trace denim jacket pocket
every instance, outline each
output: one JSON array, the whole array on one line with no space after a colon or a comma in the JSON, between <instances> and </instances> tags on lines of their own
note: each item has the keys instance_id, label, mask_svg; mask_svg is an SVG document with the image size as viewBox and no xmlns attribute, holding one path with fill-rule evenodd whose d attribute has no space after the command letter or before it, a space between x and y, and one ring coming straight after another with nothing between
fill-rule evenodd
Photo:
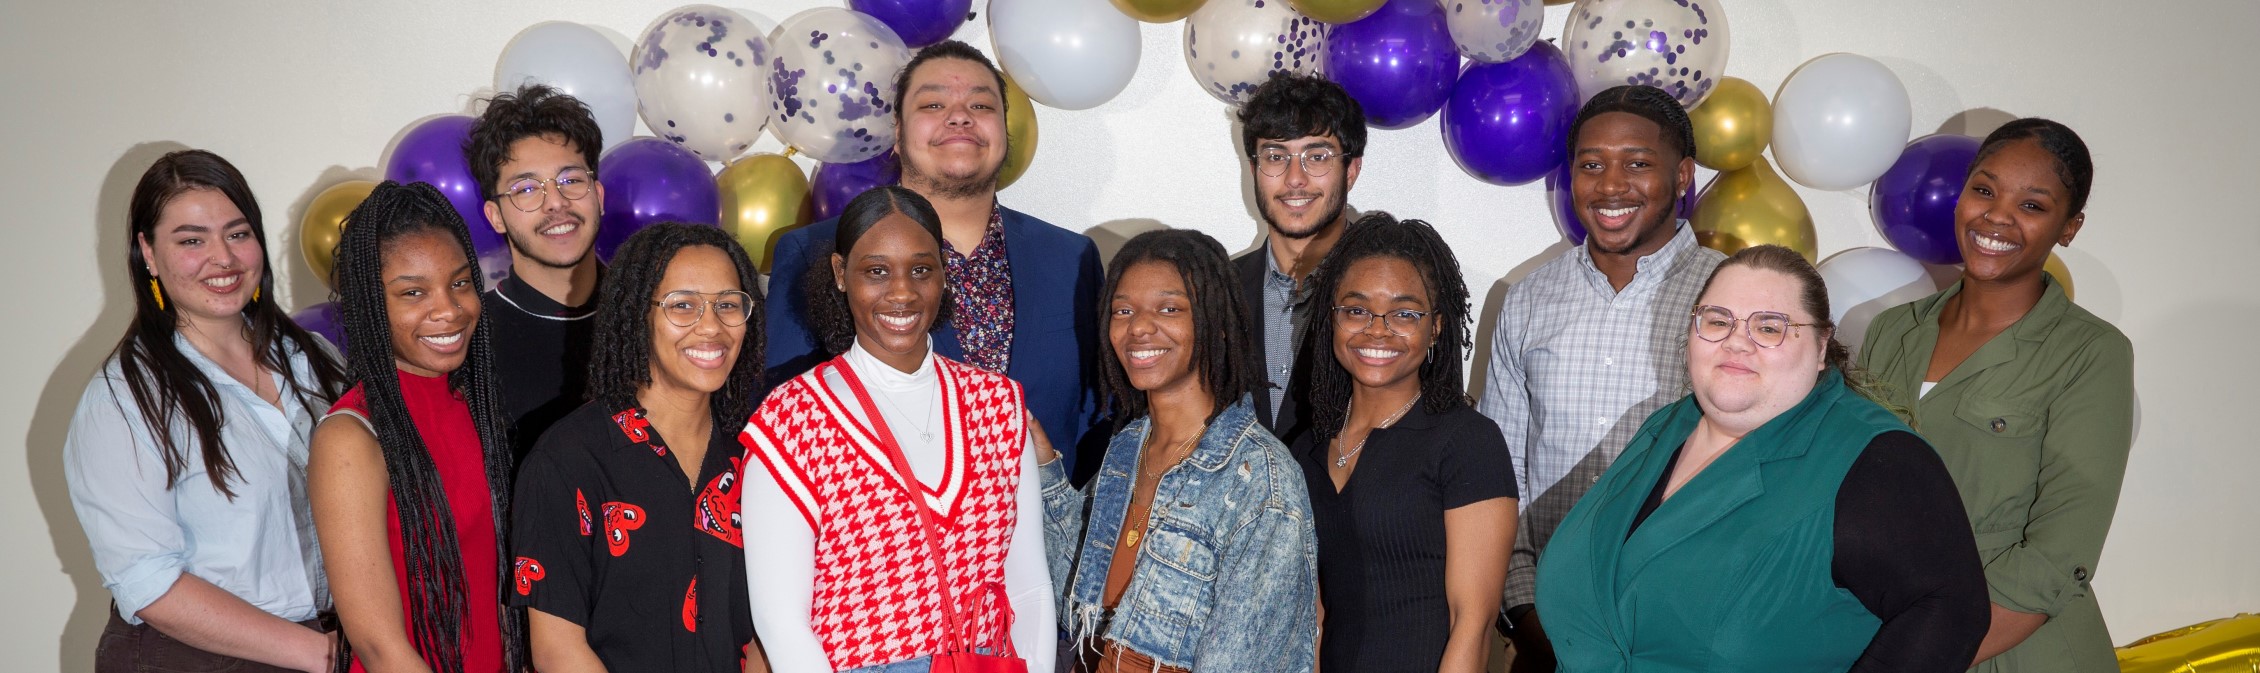
<instances>
[{"instance_id":1,"label":"denim jacket pocket","mask_svg":"<svg viewBox=\"0 0 2260 673\"><path fill-rule=\"evenodd\" d=\"M1203 585L1213 583L1217 576L1217 553L1198 531L1196 526L1182 521L1176 517L1164 515L1155 518L1142 543L1142 556L1180 572L1193 583ZM1170 587L1174 589L1191 587Z\"/></svg>"}]
</instances>

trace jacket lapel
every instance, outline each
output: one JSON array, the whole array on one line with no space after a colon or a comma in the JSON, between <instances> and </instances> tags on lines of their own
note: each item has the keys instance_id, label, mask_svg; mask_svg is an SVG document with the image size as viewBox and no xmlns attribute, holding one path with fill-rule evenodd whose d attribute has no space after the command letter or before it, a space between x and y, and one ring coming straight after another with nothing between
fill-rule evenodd
<instances>
[{"instance_id":1,"label":"jacket lapel","mask_svg":"<svg viewBox=\"0 0 2260 673\"><path fill-rule=\"evenodd\" d=\"M1249 331L1253 363L1265 375L1259 379L1261 386L1253 396L1256 419L1268 430L1276 430L1276 419L1269 392L1268 354L1265 335L1264 292L1267 269L1263 255L1269 254L1267 246L1260 245L1255 249L1234 260L1250 321Z\"/></svg>"}]
</instances>

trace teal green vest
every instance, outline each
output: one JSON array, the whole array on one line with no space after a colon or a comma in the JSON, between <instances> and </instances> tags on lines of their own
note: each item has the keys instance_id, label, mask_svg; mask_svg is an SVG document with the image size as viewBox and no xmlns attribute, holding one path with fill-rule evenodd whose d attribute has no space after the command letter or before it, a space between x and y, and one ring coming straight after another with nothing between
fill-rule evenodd
<instances>
[{"instance_id":1,"label":"teal green vest","mask_svg":"<svg viewBox=\"0 0 2260 673\"><path fill-rule=\"evenodd\" d=\"M1628 539L1626 533L1648 494L1671 467L1671 456L1695 428L1702 412L1692 395L1652 414L1618 460L1569 513L1545 549L1538 568L1537 608L1565 673L1701 671L1845 671L1857 659L1879 628L1880 621L1832 579L1835 497L1846 473L1874 436L1908 427L1883 408L1849 390L1834 369L1825 372L1808 398L1747 435L1669 498Z\"/></svg>"}]
</instances>

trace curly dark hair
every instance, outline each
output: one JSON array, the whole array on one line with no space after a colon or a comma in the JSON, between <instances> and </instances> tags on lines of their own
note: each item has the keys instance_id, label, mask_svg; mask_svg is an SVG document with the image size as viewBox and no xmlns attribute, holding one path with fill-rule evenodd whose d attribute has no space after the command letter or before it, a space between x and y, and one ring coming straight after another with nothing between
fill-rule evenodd
<instances>
[{"instance_id":1,"label":"curly dark hair","mask_svg":"<svg viewBox=\"0 0 2260 673\"><path fill-rule=\"evenodd\" d=\"M2056 174L2069 190L2067 216L2081 213L2090 194L2094 175L2093 161L2087 146L2078 134L2064 124L2044 118L2021 118L2013 121L1995 130L1984 139L1971 165L1969 174L1974 174L1979 164L2011 142L2031 139L2056 158Z\"/></svg>"},{"instance_id":2,"label":"curly dark hair","mask_svg":"<svg viewBox=\"0 0 2260 673\"><path fill-rule=\"evenodd\" d=\"M468 617L469 600L502 601L502 596L467 596L465 573L490 573L503 588L511 585L508 535L497 535L497 556L506 561L491 568L464 568L455 521L438 470L402 397L388 313L382 265L385 250L410 233L442 232L459 244L465 260L477 260L466 226L445 196L429 184L386 181L347 216L338 249L334 297L348 343L347 361L366 398L369 422L378 443L398 516L405 576L435 581L416 581L404 586L409 637L426 664L439 673L462 673L461 626ZM463 365L448 375L449 385L465 399L480 442L496 531L508 531L514 455L507 431L509 421L492 368L495 358L490 319L476 321ZM503 608L500 627L510 671L521 670L526 663L524 611ZM485 292L479 273L470 274L475 290ZM340 657L338 670L343 671L350 660Z\"/></svg>"},{"instance_id":3,"label":"curly dark hair","mask_svg":"<svg viewBox=\"0 0 2260 673\"><path fill-rule=\"evenodd\" d=\"M865 191L847 204L839 216L831 249L815 257L804 277L804 291L807 302L809 323L828 355L844 353L854 344L855 323L844 292L839 289L831 267L830 255L848 253L865 233L889 215L902 214L932 235L939 250L943 237L939 216L929 201L912 190L896 185L886 185ZM947 281L945 272L944 293L930 329L937 329L950 323L954 314L955 292Z\"/></svg>"},{"instance_id":4,"label":"curly dark hair","mask_svg":"<svg viewBox=\"0 0 2260 673\"><path fill-rule=\"evenodd\" d=\"M1671 95L1656 87L1644 85L1621 85L1603 91L1589 99L1580 109L1569 131L1568 140L1571 157L1576 155L1581 129L1592 118L1611 112L1622 112L1648 119L1659 126L1663 140L1677 152L1676 158L1694 157L1697 148L1691 121L1684 107Z\"/></svg>"},{"instance_id":5,"label":"curly dark hair","mask_svg":"<svg viewBox=\"0 0 2260 673\"><path fill-rule=\"evenodd\" d=\"M591 172L597 168L604 141L601 130L588 107L576 98L543 84L525 84L512 93L499 93L487 101L487 107L471 128L463 149L475 179L489 197L501 188L499 183L501 166L510 159L510 145L527 137L560 136L580 154Z\"/></svg>"},{"instance_id":6,"label":"curly dark hair","mask_svg":"<svg viewBox=\"0 0 2260 673\"><path fill-rule=\"evenodd\" d=\"M1367 138L1366 118L1359 103L1338 84L1318 76L1281 72L1258 86L1235 115L1241 126L1241 145L1245 156L1252 164L1255 160L1257 145L1262 139L1291 139L1309 136L1333 136L1341 145L1343 159L1362 158Z\"/></svg>"},{"instance_id":7,"label":"curly dark hair","mask_svg":"<svg viewBox=\"0 0 2260 673\"><path fill-rule=\"evenodd\" d=\"M590 398L620 408L638 406L637 392L651 383L652 299L677 253L688 247L707 246L722 250L731 260L740 287L752 297L746 335L724 387L710 395L710 407L716 424L741 424L751 413L761 388L764 358L764 334L758 321L764 310L757 269L741 245L717 227L671 222L648 226L627 239L609 267L595 315L595 333L589 372Z\"/></svg>"},{"instance_id":8,"label":"curly dark hair","mask_svg":"<svg viewBox=\"0 0 2260 673\"><path fill-rule=\"evenodd\" d=\"M1256 362L1245 356L1253 347L1247 328L1250 311L1240 291L1236 271L1222 245L1207 234L1194 230L1166 229L1141 233L1127 241L1108 265L1098 319L1098 333L1110 334L1113 313L1109 305L1128 269L1149 261L1170 265L1183 280L1192 309L1193 336L1191 356L1194 368L1214 402L1208 417L1211 421L1243 396L1261 389L1264 380ZM1102 344L1103 392L1110 397L1118 428L1148 412L1147 394L1131 385L1125 370L1111 344Z\"/></svg>"},{"instance_id":9,"label":"curly dark hair","mask_svg":"<svg viewBox=\"0 0 2260 673\"><path fill-rule=\"evenodd\" d=\"M1406 261L1418 270L1430 292L1431 318L1437 321L1439 333L1418 372L1423 409L1434 415L1468 404L1461 366L1470 342L1471 300L1455 256L1436 229L1418 219L1399 220L1384 211L1367 213L1349 227L1313 273L1312 301L1323 302L1314 308L1329 309L1349 269L1360 260L1385 257ZM1310 430L1320 445L1340 434L1355 383L1334 355L1334 336L1329 311L1313 314L1298 358L1309 365L1304 398L1310 401Z\"/></svg>"},{"instance_id":10,"label":"curly dark hair","mask_svg":"<svg viewBox=\"0 0 2260 673\"><path fill-rule=\"evenodd\" d=\"M994 62L972 45L955 39L949 39L922 48L901 68L894 81L893 117L898 128L903 122L903 103L910 91L910 81L914 73L927 62L938 58L959 59L979 64L996 79L996 93L999 100L999 114L1008 113L1009 97L1005 96L1005 76Z\"/></svg>"}]
</instances>

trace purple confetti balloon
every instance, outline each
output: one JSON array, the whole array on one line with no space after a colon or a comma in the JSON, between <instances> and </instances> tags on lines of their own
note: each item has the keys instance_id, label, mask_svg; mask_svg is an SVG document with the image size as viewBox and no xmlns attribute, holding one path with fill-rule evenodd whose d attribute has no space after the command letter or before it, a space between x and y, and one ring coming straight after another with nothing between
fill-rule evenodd
<instances>
[{"instance_id":1,"label":"purple confetti balloon","mask_svg":"<svg viewBox=\"0 0 2260 673\"><path fill-rule=\"evenodd\" d=\"M1978 138L1944 133L1923 137L1910 143L1896 162L1873 184L1870 197L1871 215L1880 233L1900 251L1925 263L1943 265L1962 262L1955 231L1955 209L1969 170L1981 143Z\"/></svg>"},{"instance_id":2,"label":"purple confetti balloon","mask_svg":"<svg viewBox=\"0 0 2260 673\"><path fill-rule=\"evenodd\" d=\"M614 252L634 233L653 223L674 222L720 226L720 197L707 164L690 151L661 138L636 137L611 148L599 160L598 175L604 189L604 210L594 247L599 259L609 262Z\"/></svg>"},{"instance_id":3,"label":"purple confetti balloon","mask_svg":"<svg viewBox=\"0 0 2260 673\"><path fill-rule=\"evenodd\" d=\"M463 149L476 118L467 115L445 115L418 122L405 131L385 163L384 179L403 183L424 182L436 188L447 197L464 222L482 263L482 270L491 281L507 273L509 265L506 243L500 234L495 233L484 212L484 204L489 191L476 183ZM502 250L500 267L492 266L490 252Z\"/></svg>"},{"instance_id":4,"label":"purple confetti balloon","mask_svg":"<svg viewBox=\"0 0 2260 673\"><path fill-rule=\"evenodd\" d=\"M859 162L839 164L821 163L813 171L811 189L815 212L814 217L819 221L836 217L848 202L870 189L897 183L899 169L892 151L888 150L873 158Z\"/></svg>"},{"instance_id":5,"label":"purple confetti balloon","mask_svg":"<svg viewBox=\"0 0 2260 673\"><path fill-rule=\"evenodd\" d=\"M1587 236L1587 230L1576 213L1571 188L1571 173L1572 167L1569 162L1563 161L1553 173L1546 178L1546 185L1550 198L1554 220L1563 237L1573 245L1582 245Z\"/></svg>"},{"instance_id":6,"label":"purple confetti balloon","mask_svg":"<svg viewBox=\"0 0 2260 673\"><path fill-rule=\"evenodd\" d=\"M894 30L908 48L918 49L947 39L960 25L968 20L971 10L971 0L849 0L848 5L850 9L870 15Z\"/></svg>"},{"instance_id":7,"label":"purple confetti balloon","mask_svg":"<svg viewBox=\"0 0 2260 673\"><path fill-rule=\"evenodd\" d=\"M336 346L342 355L346 347L339 311L336 303L327 301L302 308L288 315L301 328L323 337Z\"/></svg>"},{"instance_id":8,"label":"purple confetti balloon","mask_svg":"<svg viewBox=\"0 0 2260 673\"><path fill-rule=\"evenodd\" d=\"M1324 76L1342 86L1360 104L1370 125L1386 129L1403 129L1417 124L1436 113L1450 96L1459 71L1459 55L1441 8L1434 0L1390 0L1378 11L1363 19L1336 27L1328 39Z\"/></svg>"},{"instance_id":9,"label":"purple confetti balloon","mask_svg":"<svg viewBox=\"0 0 2260 673\"><path fill-rule=\"evenodd\" d=\"M1574 78L1561 52L1549 43L1539 42L1515 59L1502 63L1471 63L1461 75L1442 113L1441 126L1445 146L1459 166L1470 175L1491 184L1520 185L1546 177L1562 165L1567 155L1567 132L1581 104Z\"/></svg>"}]
</instances>

